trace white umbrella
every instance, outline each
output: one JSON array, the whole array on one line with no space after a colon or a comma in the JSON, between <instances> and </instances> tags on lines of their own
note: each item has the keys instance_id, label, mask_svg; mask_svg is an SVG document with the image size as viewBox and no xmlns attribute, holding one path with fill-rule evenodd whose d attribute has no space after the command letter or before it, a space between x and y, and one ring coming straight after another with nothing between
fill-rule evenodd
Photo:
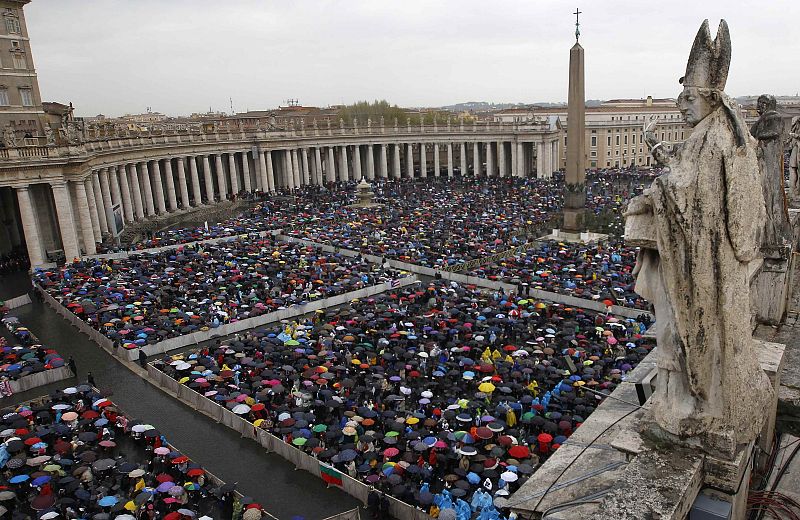
<instances>
[{"instance_id":1,"label":"white umbrella","mask_svg":"<svg viewBox=\"0 0 800 520\"><path fill-rule=\"evenodd\" d=\"M249 406L245 404L238 404L232 409L233 413L241 415L246 414L251 410L250 406Z\"/></svg>"},{"instance_id":2,"label":"white umbrella","mask_svg":"<svg viewBox=\"0 0 800 520\"><path fill-rule=\"evenodd\" d=\"M518 480L518 476L515 472L508 471L501 474L500 477L503 480L510 483Z\"/></svg>"}]
</instances>

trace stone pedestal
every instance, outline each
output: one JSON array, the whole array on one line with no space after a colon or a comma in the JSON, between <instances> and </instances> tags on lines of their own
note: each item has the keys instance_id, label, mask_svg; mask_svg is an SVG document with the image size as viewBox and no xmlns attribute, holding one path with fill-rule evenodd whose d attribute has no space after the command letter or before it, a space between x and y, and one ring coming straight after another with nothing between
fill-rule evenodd
<instances>
[{"instance_id":1,"label":"stone pedestal","mask_svg":"<svg viewBox=\"0 0 800 520\"><path fill-rule=\"evenodd\" d=\"M608 235L600 233L588 232L574 232L563 229L553 229L550 234L540 237L536 240L554 240L559 242L578 243L588 244L593 243L602 242L608 239Z\"/></svg>"},{"instance_id":2,"label":"stone pedestal","mask_svg":"<svg viewBox=\"0 0 800 520\"><path fill-rule=\"evenodd\" d=\"M650 437L640 433L650 421L649 404L638 407L640 390L637 386L651 379L656 367L654 350L615 390L525 484L510 497L496 499L497 506L510 508L522 518L539 518L546 511L548 520L618 519L635 520L654 518L661 520L684 520L694 511L702 509L730 512L730 520L744 520L751 462L760 451L754 441L745 446L737 446L731 458L712 457L686 445L654 442ZM754 340L760 364L777 390L785 345ZM764 422L761 438L771 442L775 416L774 405L760 417ZM769 444L760 447L769 450Z\"/></svg>"}]
</instances>

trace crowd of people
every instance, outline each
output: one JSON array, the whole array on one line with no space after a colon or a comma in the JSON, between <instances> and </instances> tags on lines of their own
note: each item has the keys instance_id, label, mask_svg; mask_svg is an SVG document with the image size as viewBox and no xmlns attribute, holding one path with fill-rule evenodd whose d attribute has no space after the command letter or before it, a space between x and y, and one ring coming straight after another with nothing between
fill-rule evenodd
<instances>
[{"instance_id":1,"label":"crowd of people","mask_svg":"<svg viewBox=\"0 0 800 520\"><path fill-rule=\"evenodd\" d=\"M30 268L30 264L27 253L24 249L19 249L0 256L0 276L20 272L25 272Z\"/></svg>"},{"instance_id":2,"label":"crowd of people","mask_svg":"<svg viewBox=\"0 0 800 520\"><path fill-rule=\"evenodd\" d=\"M18 520L37 519L41 520L91 518L98 520L113 518L120 520L176 520L232 518L234 509L244 509L243 520L259 520L262 516L261 506L236 496L233 485L214 484L203 469L170 446L163 435L152 426L129 418L110 401L87 384L54 392L50 396L3 411L0 420L0 517Z\"/></svg>"},{"instance_id":3,"label":"crowd of people","mask_svg":"<svg viewBox=\"0 0 800 520\"><path fill-rule=\"evenodd\" d=\"M625 247L620 241L612 239L606 242L588 245L560 243L553 241L547 241L503 259L485 265L475 269L468 274L496 281L517 285L521 294L533 289L537 289L601 301L608 305L618 305L648 310L650 304L634 292L635 278L632 273L636 262L636 250Z\"/></svg>"},{"instance_id":4,"label":"crowd of people","mask_svg":"<svg viewBox=\"0 0 800 520\"><path fill-rule=\"evenodd\" d=\"M652 348L642 337L650 323L643 314L640 322L529 299L522 295L482 291L475 287L438 280L391 291L337 308L316 312L300 320L246 332L191 353L165 357L155 365L176 380L342 472L436 516L451 508L460 517L499 518L505 513L494 508L493 498L513 493L551 453L555 451Z\"/></svg>"},{"instance_id":5,"label":"crowd of people","mask_svg":"<svg viewBox=\"0 0 800 520\"><path fill-rule=\"evenodd\" d=\"M0 381L15 380L43 371L64 366L66 362L55 349L44 347L28 328L23 326L15 316L5 315L0 321L9 334L0 335ZM0 389L0 394L5 395L9 392L3 385Z\"/></svg>"},{"instance_id":6,"label":"crowd of people","mask_svg":"<svg viewBox=\"0 0 800 520\"><path fill-rule=\"evenodd\" d=\"M361 259L323 252L320 248L277 241L270 236L249 235L214 244L183 246L163 252L137 254L125 259L89 259L51 270L36 269L33 279L63 305L114 341L130 349L200 330L218 327L223 324L345 293L401 277L401 273Z\"/></svg>"}]
</instances>

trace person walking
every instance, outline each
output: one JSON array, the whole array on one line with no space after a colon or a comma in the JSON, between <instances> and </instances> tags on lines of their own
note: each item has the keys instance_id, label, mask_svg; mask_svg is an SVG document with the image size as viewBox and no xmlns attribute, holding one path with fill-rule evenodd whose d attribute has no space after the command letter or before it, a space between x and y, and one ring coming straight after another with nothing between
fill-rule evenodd
<instances>
[{"instance_id":1,"label":"person walking","mask_svg":"<svg viewBox=\"0 0 800 520\"><path fill-rule=\"evenodd\" d=\"M77 371L76 364L73 357L71 355L68 359L67 365L70 370L73 374L73 376L77 376Z\"/></svg>"},{"instance_id":2,"label":"person walking","mask_svg":"<svg viewBox=\"0 0 800 520\"><path fill-rule=\"evenodd\" d=\"M88 372L87 373L87 380L90 386L96 388L96 383L93 375L90 371Z\"/></svg>"}]
</instances>

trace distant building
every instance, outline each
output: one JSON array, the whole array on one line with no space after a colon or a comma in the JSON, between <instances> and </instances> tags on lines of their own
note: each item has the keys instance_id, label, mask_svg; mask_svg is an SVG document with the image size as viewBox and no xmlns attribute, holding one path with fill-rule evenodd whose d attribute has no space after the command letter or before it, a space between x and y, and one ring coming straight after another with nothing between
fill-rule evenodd
<instances>
[{"instance_id":1,"label":"distant building","mask_svg":"<svg viewBox=\"0 0 800 520\"><path fill-rule=\"evenodd\" d=\"M655 99L649 96L644 99L617 99L606 101L597 106L586 106L586 146L585 169L598 169L614 167L650 167L652 159L643 140L643 125L654 116L660 121L656 129L659 139L671 142L682 142L689 133L689 128L685 123L674 99ZM515 108L493 112L493 121L512 122L523 124L546 121L550 117L556 116L561 132L559 143L557 166L561 169L566 165L566 130L568 126L567 107L541 107L534 106L526 108Z\"/></svg>"},{"instance_id":2,"label":"distant building","mask_svg":"<svg viewBox=\"0 0 800 520\"><path fill-rule=\"evenodd\" d=\"M0 26L0 100L0 127L10 126L14 131L17 138L42 136L47 119L44 112L24 15L23 8L31 0L0 0L0 15L2 19Z\"/></svg>"}]
</instances>

